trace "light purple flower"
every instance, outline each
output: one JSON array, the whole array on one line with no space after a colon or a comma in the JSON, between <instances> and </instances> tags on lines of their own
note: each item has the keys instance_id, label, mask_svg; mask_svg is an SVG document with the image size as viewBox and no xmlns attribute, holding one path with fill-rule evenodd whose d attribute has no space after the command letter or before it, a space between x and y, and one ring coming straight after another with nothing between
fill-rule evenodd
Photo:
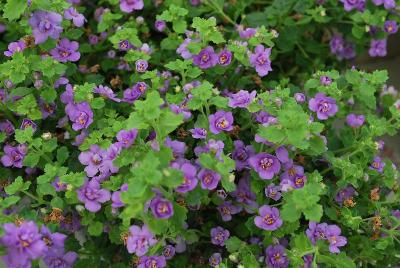
<instances>
[{"instance_id":1,"label":"light purple flower","mask_svg":"<svg viewBox=\"0 0 400 268\"><path fill-rule=\"evenodd\" d=\"M116 98L116 94L112 91L112 89L106 86L100 85L93 89L93 92L99 94L104 97L114 101L116 102L120 102L121 100L118 98Z\"/></svg>"},{"instance_id":2,"label":"light purple flower","mask_svg":"<svg viewBox=\"0 0 400 268\"><path fill-rule=\"evenodd\" d=\"M82 103L75 104L71 103L67 104L65 110L69 118L73 123L72 125L72 129L76 131L83 129L87 129L93 122L93 113L91 109L89 104L86 102L80 102Z\"/></svg>"},{"instance_id":3,"label":"light purple flower","mask_svg":"<svg viewBox=\"0 0 400 268\"><path fill-rule=\"evenodd\" d=\"M279 228L283 223L280 217L280 214L278 209L274 207L271 207L267 205L264 205L259 208L259 216L254 217L254 222L256 226L264 230L271 231L273 231Z\"/></svg>"},{"instance_id":4,"label":"light purple flower","mask_svg":"<svg viewBox=\"0 0 400 268\"><path fill-rule=\"evenodd\" d=\"M221 175L214 171L207 169L201 169L199 173L198 172L198 177L201 183L201 188L204 189L213 190L217 188L218 184L221 179Z\"/></svg>"},{"instance_id":5,"label":"light purple flower","mask_svg":"<svg viewBox=\"0 0 400 268\"><path fill-rule=\"evenodd\" d=\"M396 3L395 0L372 0L372 1L375 5L379 5L378 6L383 4L386 10L387 9L392 9L396 7Z\"/></svg>"},{"instance_id":6,"label":"light purple flower","mask_svg":"<svg viewBox=\"0 0 400 268\"><path fill-rule=\"evenodd\" d=\"M173 152L173 157L176 159L185 157L184 156L187 148L185 143L177 140L171 140L168 136L165 141L165 146L171 148Z\"/></svg>"},{"instance_id":7,"label":"light purple flower","mask_svg":"<svg viewBox=\"0 0 400 268\"><path fill-rule=\"evenodd\" d=\"M57 232L53 233L44 225L42 225L40 232L42 237L41 238L45 243L47 247L46 254L50 252L59 252L64 250L64 243L67 237L66 235Z\"/></svg>"},{"instance_id":8,"label":"light purple flower","mask_svg":"<svg viewBox=\"0 0 400 268\"><path fill-rule=\"evenodd\" d=\"M240 140L235 140L234 143L235 148L232 153L232 157L235 161L236 168L237 172L242 170L248 166L248 159L255 154L255 151L252 145L247 145L247 146Z\"/></svg>"},{"instance_id":9,"label":"light purple flower","mask_svg":"<svg viewBox=\"0 0 400 268\"><path fill-rule=\"evenodd\" d=\"M384 172L383 171L384 166L385 168L385 162L383 162L381 158L379 156L375 156L373 161L370 167L371 170L375 170L380 173Z\"/></svg>"},{"instance_id":10,"label":"light purple flower","mask_svg":"<svg viewBox=\"0 0 400 268\"><path fill-rule=\"evenodd\" d=\"M327 238L326 233L328 225L329 224L323 223L319 224L315 222L311 221L309 223L309 227L306 231L306 234L309 239L313 245L315 245L317 240L326 240Z\"/></svg>"},{"instance_id":11,"label":"light purple flower","mask_svg":"<svg viewBox=\"0 0 400 268\"><path fill-rule=\"evenodd\" d=\"M176 52L184 58L184 59L188 59L192 58L193 55L191 54L187 48L187 47L193 40L190 38L186 38L181 45L177 48Z\"/></svg>"},{"instance_id":12,"label":"light purple flower","mask_svg":"<svg viewBox=\"0 0 400 268\"><path fill-rule=\"evenodd\" d=\"M222 258L220 253L214 253L210 256L209 260L209 264L210 266L215 267L219 265L222 261Z\"/></svg>"},{"instance_id":13,"label":"light purple flower","mask_svg":"<svg viewBox=\"0 0 400 268\"><path fill-rule=\"evenodd\" d=\"M341 247L347 244L347 240L345 237L341 236L340 237L341 231L341 229L336 225L329 225L326 230L326 237L330 244L329 247L329 251L332 253L338 253L340 252L339 247Z\"/></svg>"},{"instance_id":14,"label":"light purple flower","mask_svg":"<svg viewBox=\"0 0 400 268\"><path fill-rule=\"evenodd\" d=\"M239 213L241 210L242 209L238 206L233 205L232 202L229 201L225 201L225 202L218 206L217 209L220 213L223 221L229 221L232 219L232 215Z\"/></svg>"},{"instance_id":15,"label":"light purple flower","mask_svg":"<svg viewBox=\"0 0 400 268\"><path fill-rule=\"evenodd\" d=\"M348 125L354 128L357 128L363 125L365 120L365 116L363 115L350 114L346 116L346 121Z\"/></svg>"},{"instance_id":16,"label":"light purple flower","mask_svg":"<svg viewBox=\"0 0 400 268\"><path fill-rule=\"evenodd\" d=\"M171 245L168 245L163 248L162 255L167 259L165 260L169 260L172 259L175 254L175 247Z\"/></svg>"},{"instance_id":17,"label":"light purple flower","mask_svg":"<svg viewBox=\"0 0 400 268\"><path fill-rule=\"evenodd\" d=\"M15 130L14 126L10 121L6 119L6 120L0 122L0 132L4 132L7 136L12 136L10 135L14 134Z\"/></svg>"},{"instance_id":18,"label":"light purple flower","mask_svg":"<svg viewBox=\"0 0 400 268\"><path fill-rule=\"evenodd\" d=\"M137 267L138 268L165 268L166 266L166 258L163 256L143 256L139 258L139 263Z\"/></svg>"},{"instance_id":19,"label":"light purple flower","mask_svg":"<svg viewBox=\"0 0 400 268\"><path fill-rule=\"evenodd\" d=\"M43 262L50 268L61 268L59 267L66 268L73 268L75 263L78 258L78 254L74 252L70 251L66 253L65 254L62 250L61 252L57 252L47 253L43 258Z\"/></svg>"},{"instance_id":20,"label":"light purple flower","mask_svg":"<svg viewBox=\"0 0 400 268\"><path fill-rule=\"evenodd\" d=\"M142 228L138 226L134 225L129 228L129 235L127 239L127 248L129 253L134 253L139 257L140 257L146 254L149 248L157 243L157 241L154 237L154 236L149 229L147 225L143 225L143 227Z\"/></svg>"},{"instance_id":21,"label":"light purple flower","mask_svg":"<svg viewBox=\"0 0 400 268\"><path fill-rule=\"evenodd\" d=\"M67 62L69 61L74 62L79 60L80 58L80 52L76 51L79 49L79 43L75 41L69 41L68 39L64 38L59 41L59 42L56 47L50 51L50 53L52 57L60 62Z\"/></svg>"},{"instance_id":22,"label":"light purple flower","mask_svg":"<svg viewBox=\"0 0 400 268\"><path fill-rule=\"evenodd\" d=\"M176 188L176 191L180 193L185 193L192 190L197 186L198 180L196 176L197 172L197 171L196 167L189 163L184 163L180 168L180 169L183 173L184 177L183 178L183 183Z\"/></svg>"},{"instance_id":23,"label":"light purple flower","mask_svg":"<svg viewBox=\"0 0 400 268\"><path fill-rule=\"evenodd\" d=\"M249 158L249 164L259 175L262 179L265 179L269 180L273 178L275 174L277 174L280 170L281 166L279 161L275 156L265 153L259 153Z\"/></svg>"},{"instance_id":24,"label":"light purple flower","mask_svg":"<svg viewBox=\"0 0 400 268\"><path fill-rule=\"evenodd\" d=\"M302 93L296 93L295 92L294 97L297 103L302 103L306 101L306 96Z\"/></svg>"},{"instance_id":25,"label":"light purple flower","mask_svg":"<svg viewBox=\"0 0 400 268\"><path fill-rule=\"evenodd\" d=\"M317 93L314 98L310 99L309 104L309 109L312 111L317 113L317 118L321 120L325 120L335 115L338 111L338 107L334 98L328 97L323 93Z\"/></svg>"},{"instance_id":26,"label":"light purple flower","mask_svg":"<svg viewBox=\"0 0 400 268\"><path fill-rule=\"evenodd\" d=\"M123 184L120 188L120 190L118 191L113 192L112 196L111 197L112 204L112 208L116 208L123 207L125 204L122 202L121 197L121 193L127 191L128 189L128 184Z\"/></svg>"},{"instance_id":27,"label":"light purple flower","mask_svg":"<svg viewBox=\"0 0 400 268\"><path fill-rule=\"evenodd\" d=\"M210 233L211 239L212 244L223 247L225 245L225 241L229 238L230 234L229 230L223 228L219 226L216 227L211 229Z\"/></svg>"},{"instance_id":28,"label":"light purple flower","mask_svg":"<svg viewBox=\"0 0 400 268\"><path fill-rule=\"evenodd\" d=\"M148 67L148 62L145 60L140 59L135 62L136 71L140 73L142 73L146 72L146 71Z\"/></svg>"},{"instance_id":29,"label":"light purple flower","mask_svg":"<svg viewBox=\"0 0 400 268\"><path fill-rule=\"evenodd\" d=\"M396 21L392 20L389 20L384 23L384 31L390 34L394 34L397 33L398 29L398 26Z\"/></svg>"},{"instance_id":30,"label":"light purple flower","mask_svg":"<svg viewBox=\"0 0 400 268\"><path fill-rule=\"evenodd\" d=\"M34 133L37 129L37 127L36 123L31 120L27 118L24 118L21 123L20 129L23 130L29 127L31 127Z\"/></svg>"},{"instance_id":31,"label":"light purple flower","mask_svg":"<svg viewBox=\"0 0 400 268\"><path fill-rule=\"evenodd\" d=\"M22 168L24 159L28 149L27 145L23 144L20 144L19 146L13 147L9 145L5 145L3 149L5 154L1 157L1 161L4 166L7 167L11 167Z\"/></svg>"},{"instance_id":32,"label":"light purple flower","mask_svg":"<svg viewBox=\"0 0 400 268\"><path fill-rule=\"evenodd\" d=\"M62 30L61 24L62 20L62 16L54 12L48 12L40 10L36 10L33 14L29 21L32 28L32 32L35 38L35 43L37 44L44 43L49 37L53 39L58 39Z\"/></svg>"},{"instance_id":33,"label":"light purple flower","mask_svg":"<svg viewBox=\"0 0 400 268\"><path fill-rule=\"evenodd\" d=\"M383 39L379 40L371 40L370 48L369 51L369 55L372 57L383 57L387 55L387 48L386 50L387 43L387 39Z\"/></svg>"},{"instance_id":34,"label":"light purple flower","mask_svg":"<svg viewBox=\"0 0 400 268\"><path fill-rule=\"evenodd\" d=\"M202 69L207 69L212 67L218 64L219 58L215 53L213 47L209 46L201 50L199 54L193 57L193 63L198 66Z\"/></svg>"},{"instance_id":35,"label":"light purple flower","mask_svg":"<svg viewBox=\"0 0 400 268\"><path fill-rule=\"evenodd\" d=\"M144 5L143 0L120 0L120 7L121 11L125 12L126 13L130 13L134 11L135 10L139 10L143 9Z\"/></svg>"},{"instance_id":36,"label":"light purple flower","mask_svg":"<svg viewBox=\"0 0 400 268\"><path fill-rule=\"evenodd\" d=\"M256 201L256 194L251 190L250 181L250 177L248 173L245 173L245 174L238 182L236 190L231 195L235 197L237 202L245 204L244 209L249 213L255 213L258 207L258 205Z\"/></svg>"},{"instance_id":37,"label":"light purple flower","mask_svg":"<svg viewBox=\"0 0 400 268\"><path fill-rule=\"evenodd\" d=\"M219 111L218 111L214 114L209 115L209 118L208 116L210 130L213 134L217 134L223 131L229 131L233 130L233 116L231 112L226 112L221 110Z\"/></svg>"},{"instance_id":38,"label":"light purple flower","mask_svg":"<svg viewBox=\"0 0 400 268\"><path fill-rule=\"evenodd\" d=\"M351 59L355 57L356 56L354 44L344 40L342 36L338 35L334 35L330 41L330 45L331 53L336 55L339 59Z\"/></svg>"},{"instance_id":39,"label":"light purple flower","mask_svg":"<svg viewBox=\"0 0 400 268\"><path fill-rule=\"evenodd\" d=\"M48 117L53 115L57 107L56 103L52 102L53 103L48 103L43 100L44 99L39 99L39 107L42 113L42 119L44 119L48 118Z\"/></svg>"},{"instance_id":40,"label":"light purple flower","mask_svg":"<svg viewBox=\"0 0 400 268\"><path fill-rule=\"evenodd\" d=\"M91 180L86 180L85 184L79 189L78 190L78 199L82 202L84 202L85 208L91 212L96 212L100 210L101 208L101 203L104 203L110 200L111 196L109 191L105 189L101 189L100 184L97 180L93 179Z\"/></svg>"},{"instance_id":41,"label":"light purple flower","mask_svg":"<svg viewBox=\"0 0 400 268\"><path fill-rule=\"evenodd\" d=\"M106 151L101 149L98 145L91 145L89 151L81 152L78 158L79 158L80 163L86 166L85 169L87 176L91 177L95 176L98 172L103 173L107 171L108 171L108 169L105 165L106 153Z\"/></svg>"},{"instance_id":42,"label":"light purple flower","mask_svg":"<svg viewBox=\"0 0 400 268\"><path fill-rule=\"evenodd\" d=\"M244 39L248 39L252 37L256 34L257 30L256 28L249 28L243 29L243 26L239 26L238 28L239 36Z\"/></svg>"},{"instance_id":43,"label":"light purple flower","mask_svg":"<svg viewBox=\"0 0 400 268\"><path fill-rule=\"evenodd\" d=\"M67 188L67 184L63 183L61 183L60 179L57 175L57 177L55 177L54 181L51 183L57 193L58 192L65 191Z\"/></svg>"},{"instance_id":44,"label":"light purple flower","mask_svg":"<svg viewBox=\"0 0 400 268\"><path fill-rule=\"evenodd\" d=\"M337 193L335 197L335 201L341 206L344 204L342 203L349 199L353 198L353 196L357 194L356 190L351 186L348 186L342 189Z\"/></svg>"},{"instance_id":45,"label":"light purple flower","mask_svg":"<svg viewBox=\"0 0 400 268\"><path fill-rule=\"evenodd\" d=\"M271 268L285 268L289 266L289 260L285 251L285 249L283 246L278 244L278 245L269 245L265 251L265 263Z\"/></svg>"},{"instance_id":46,"label":"light purple flower","mask_svg":"<svg viewBox=\"0 0 400 268\"><path fill-rule=\"evenodd\" d=\"M155 217L161 219L167 219L173 216L174 212L173 207L173 205L169 200L158 197L156 197L151 200L150 205L151 210L154 216Z\"/></svg>"},{"instance_id":47,"label":"light purple flower","mask_svg":"<svg viewBox=\"0 0 400 268\"><path fill-rule=\"evenodd\" d=\"M356 9L360 11L363 11L365 7L366 1L367 0L340 0L344 5L344 9L347 11L352 11L350 10Z\"/></svg>"},{"instance_id":48,"label":"light purple flower","mask_svg":"<svg viewBox=\"0 0 400 268\"><path fill-rule=\"evenodd\" d=\"M117 133L117 139L120 143L123 148L128 148L132 146L135 141L136 138L138 133L138 130L134 128L135 129L127 130L122 130Z\"/></svg>"},{"instance_id":49,"label":"light purple flower","mask_svg":"<svg viewBox=\"0 0 400 268\"><path fill-rule=\"evenodd\" d=\"M257 94L255 90L251 92L249 92L245 90L240 90L240 91L234 94L231 94L229 97L229 102L228 106L234 108L238 107L243 108L247 108L254 99L256 95Z\"/></svg>"},{"instance_id":50,"label":"light purple flower","mask_svg":"<svg viewBox=\"0 0 400 268\"><path fill-rule=\"evenodd\" d=\"M332 80L329 76L323 75L320 78L320 84L324 86L328 86L332 84Z\"/></svg>"},{"instance_id":51,"label":"light purple flower","mask_svg":"<svg viewBox=\"0 0 400 268\"><path fill-rule=\"evenodd\" d=\"M226 66L230 64L232 59L232 52L226 49L220 51L218 55L218 64L222 66Z\"/></svg>"},{"instance_id":52,"label":"light purple flower","mask_svg":"<svg viewBox=\"0 0 400 268\"><path fill-rule=\"evenodd\" d=\"M165 30L166 26L166 22L163 20L156 20L154 26L155 27L157 31L162 32Z\"/></svg>"},{"instance_id":53,"label":"light purple flower","mask_svg":"<svg viewBox=\"0 0 400 268\"><path fill-rule=\"evenodd\" d=\"M281 197L282 196L281 191L281 187L272 183L273 184L268 185L265 189L265 195L270 198L274 200L274 201L278 201Z\"/></svg>"},{"instance_id":54,"label":"light purple flower","mask_svg":"<svg viewBox=\"0 0 400 268\"><path fill-rule=\"evenodd\" d=\"M129 88L124 91L123 96L124 96L123 101L130 103L134 103L138 98L144 94L148 87L146 83L144 82L137 82L133 87Z\"/></svg>"},{"instance_id":55,"label":"light purple flower","mask_svg":"<svg viewBox=\"0 0 400 268\"><path fill-rule=\"evenodd\" d=\"M81 27L83 26L85 21L85 17L77 11L74 7L70 7L64 11L64 18L68 20L72 20L73 24L77 27Z\"/></svg>"},{"instance_id":56,"label":"light purple flower","mask_svg":"<svg viewBox=\"0 0 400 268\"><path fill-rule=\"evenodd\" d=\"M22 52L26 47L25 42L21 40L16 42L11 42L8 46L8 51L5 51L4 54L7 57L11 57L17 52Z\"/></svg>"},{"instance_id":57,"label":"light purple flower","mask_svg":"<svg viewBox=\"0 0 400 268\"><path fill-rule=\"evenodd\" d=\"M270 71L272 71L270 58L271 48L265 48L265 50L263 45L258 45L255 49L254 53L250 55L250 63L256 70L258 74L258 75L262 77L267 75Z\"/></svg>"},{"instance_id":58,"label":"light purple flower","mask_svg":"<svg viewBox=\"0 0 400 268\"><path fill-rule=\"evenodd\" d=\"M188 130L192 133L192 137L195 139L206 139L207 134L207 130L203 128L195 128L190 130Z\"/></svg>"}]
</instances>

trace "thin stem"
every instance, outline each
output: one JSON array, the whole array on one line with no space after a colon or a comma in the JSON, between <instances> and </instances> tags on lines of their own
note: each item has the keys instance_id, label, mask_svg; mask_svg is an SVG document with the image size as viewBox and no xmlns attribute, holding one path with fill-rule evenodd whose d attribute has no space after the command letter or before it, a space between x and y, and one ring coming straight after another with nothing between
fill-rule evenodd
<instances>
[{"instance_id":1,"label":"thin stem","mask_svg":"<svg viewBox=\"0 0 400 268\"><path fill-rule=\"evenodd\" d=\"M42 203L42 201L37 197L25 190L21 190L22 193L38 202L38 203Z\"/></svg>"},{"instance_id":2,"label":"thin stem","mask_svg":"<svg viewBox=\"0 0 400 268\"><path fill-rule=\"evenodd\" d=\"M3 110L8 120L9 119L16 127L17 125L17 121L13 115L7 107L7 106L2 103L1 106L2 106L2 110Z\"/></svg>"},{"instance_id":3,"label":"thin stem","mask_svg":"<svg viewBox=\"0 0 400 268\"><path fill-rule=\"evenodd\" d=\"M211 7L221 15L224 19L230 23L235 26L236 24L219 6L212 1L207 0L204 2L207 6L208 5Z\"/></svg>"}]
</instances>

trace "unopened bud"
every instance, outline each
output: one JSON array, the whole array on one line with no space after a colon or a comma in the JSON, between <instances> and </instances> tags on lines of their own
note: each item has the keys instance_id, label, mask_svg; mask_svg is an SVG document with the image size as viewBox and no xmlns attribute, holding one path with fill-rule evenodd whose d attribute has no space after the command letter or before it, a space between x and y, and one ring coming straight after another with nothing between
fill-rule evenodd
<instances>
[{"instance_id":1,"label":"unopened bud","mask_svg":"<svg viewBox=\"0 0 400 268\"><path fill-rule=\"evenodd\" d=\"M50 132L46 132L42 134L42 138L45 140L50 140L52 138L52 134Z\"/></svg>"},{"instance_id":2,"label":"unopened bud","mask_svg":"<svg viewBox=\"0 0 400 268\"><path fill-rule=\"evenodd\" d=\"M84 206L80 205L76 205L76 207L75 207L78 212L83 212L85 210Z\"/></svg>"},{"instance_id":3,"label":"unopened bud","mask_svg":"<svg viewBox=\"0 0 400 268\"><path fill-rule=\"evenodd\" d=\"M177 93L181 91L181 87L180 86L176 86L175 89L176 94Z\"/></svg>"}]
</instances>

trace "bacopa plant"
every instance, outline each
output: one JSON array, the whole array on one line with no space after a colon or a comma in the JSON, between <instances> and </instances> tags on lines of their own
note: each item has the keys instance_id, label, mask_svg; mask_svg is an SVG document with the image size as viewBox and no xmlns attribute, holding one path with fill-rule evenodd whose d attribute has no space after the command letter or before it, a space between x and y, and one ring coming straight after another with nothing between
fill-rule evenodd
<instances>
[{"instance_id":1,"label":"bacopa plant","mask_svg":"<svg viewBox=\"0 0 400 268\"><path fill-rule=\"evenodd\" d=\"M353 60L361 54L377 57L386 56L388 37L398 31L400 10L395 0L229 0L98 0L5 0L0 2L0 87L0 209L0 255L5 267L116 267L160 268L201 267L275 268L294 267L394 267L400 264L400 199L398 169L385 149L384 137L396 134L400 127L400 102L397 91L386 83L388 75L386 70L364 71Z\"/></svg>"}]
</instances>

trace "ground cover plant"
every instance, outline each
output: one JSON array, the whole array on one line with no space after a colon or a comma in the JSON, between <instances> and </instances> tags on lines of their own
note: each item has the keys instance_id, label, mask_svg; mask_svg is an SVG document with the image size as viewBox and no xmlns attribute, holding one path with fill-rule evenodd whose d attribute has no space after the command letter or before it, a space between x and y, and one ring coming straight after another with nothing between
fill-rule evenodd
<instances>
[{"instance_id":1,"label":"ground cover plant","mask_svg":"<svg viewBox=\"0 0 400 268\"><path fill-rule=\"evenodd\" d=\"M341 267L394 267L400 264L400 217L398 168L384 152L384 136L397 134L400 124L400 103L397 90L386 84L388 75L386 70L365 71L355 64L356 55L367 54L370 58L387 56L387 39L398 32L400 10L395 0L214 0L52 0L2 0L0 4L0 145L0 208L0 257L6 267L135 267L143 268L184 267Z\"/></svg>"}]
</instances>

